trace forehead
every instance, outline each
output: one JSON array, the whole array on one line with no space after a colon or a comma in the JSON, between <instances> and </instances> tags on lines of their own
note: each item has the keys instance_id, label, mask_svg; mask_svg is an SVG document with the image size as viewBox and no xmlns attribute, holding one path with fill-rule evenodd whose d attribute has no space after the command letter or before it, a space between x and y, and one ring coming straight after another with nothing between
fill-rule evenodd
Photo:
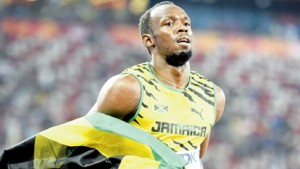
<instances>
[{"instance_id":1,"label":"forehead","mask_svg":"<svg viewBox=\"0 0 300 169\"><path fill-rule=\"evenodd\" d=\"M164 18L175 17L180 18L184 18L189 19L189 18L185 11L181 8L175 5L171 4L165 4L167 5L162 5L153 9L150 15L150 16L152 19L153 20L158 20L158 21Z\"/></svg>"}]
</instances>

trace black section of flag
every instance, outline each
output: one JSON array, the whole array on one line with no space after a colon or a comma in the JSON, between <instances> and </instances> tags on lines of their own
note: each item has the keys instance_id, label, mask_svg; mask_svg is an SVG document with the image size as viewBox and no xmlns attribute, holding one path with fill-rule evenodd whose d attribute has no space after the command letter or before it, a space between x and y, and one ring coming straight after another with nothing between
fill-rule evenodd
<instances>
[{"instance_id":1,"label":"black section of flag","mask_svg":"<svg viewBox=\"0 0 300 169\"><path fill-rule=\"evenodd\" d=\"M1 169L5 169L26 168L34 168L33 162L34 154L34 149L35 137L32 137L12 147L5 150L4 151L0 158L0 167Z\"/></svg>"},{"instance_id":2,"label":"black section of flag","mask_svg":"<svg viewBox=\"0 0 300 169\"><path fill-rule=\"evenodd\" d=\"M64 169L75 168L79 168L90 169L94 168L109 169L118 169L119 164L120 164L123 157L115 157L107 158L95 149L82 146L76 147L67 147L67 150L65 156L61 158L57 157L53 163L53 167L48 165L52 163L47 163L47 159L37 159L38 161L45 160L47 165L48 166L38 166L45 168L57 168L57 164L62 162L62 166L60 168ZM0 158L0 169L17 169L24 168L28 169L35 168L34 163L34 155L35 137L32 137L4 151ZM48 154L55 154L55 152L45 152ZM53 142L55 141L49 140L47 142ZM67 146L61 145L62 148ZM59 143L54 142L58 145Z\"/></svg>"}]
</instances>

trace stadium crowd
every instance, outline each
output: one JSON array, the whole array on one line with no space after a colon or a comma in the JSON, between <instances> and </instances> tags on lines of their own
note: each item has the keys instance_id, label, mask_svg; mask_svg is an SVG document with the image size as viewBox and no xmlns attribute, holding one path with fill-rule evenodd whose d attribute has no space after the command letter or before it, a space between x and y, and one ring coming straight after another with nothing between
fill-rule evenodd
<instances>
[{"instance_id":1,"label":"stadium crowd","mask_svg":"<svg viewBox=\"0 0 300 169\"><path fill-rule=\"evenodd\" d=\"M235 21L239 23L224 24L225 29L214 23L200 22L198 26L204 28L194 30L196 44L191 67L198 71L222 87L227 97L226 109L222 120L214 127L208 152L203 161L206 169L297 169L300 165L300 118L299 114L300 92L300 41L299 37L300 29L297 16L291 15L283 15L279 17L272 17L263 15L266 22L272 24L267 31L250 31L244 28L233 26L241 24L244 15L240 15L240 19ZM28 18L11 18L1 18L0 48L0 152L9 147L45 129L71 120L86 114L94 102L101 87L108 77L118 73L128 66L150 60L147 52L141 43L136 25L121 25L115 24L107 26L100 24L88 24L79 22L65 23L50 21L39 21ZM229 33L225 34L224 30L230 29ZM209 13L209 9L204 12Z\"/></svg>"}]
</instances>

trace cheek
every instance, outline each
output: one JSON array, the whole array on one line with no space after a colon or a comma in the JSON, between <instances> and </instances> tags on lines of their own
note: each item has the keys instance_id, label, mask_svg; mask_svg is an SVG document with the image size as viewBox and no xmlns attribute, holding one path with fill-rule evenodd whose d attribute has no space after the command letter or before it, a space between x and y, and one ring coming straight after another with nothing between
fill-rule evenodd
<instances>
[{"instance_id":1,"label":"cheek","mask_svg":"<svg viewBox=\"0 0 300 169\"><path fill-rule=\"evenodd\" d=\"M174 39L176 39L171 35L167 33L162 33L158 36L160 37L157 39L158 44L163 46L167 46L174 45L174 41L175 43Z\"/></svg>"},{"instance_id":2,"label":"cheek","mask_svg":"<svg viewBox=\"0 0 300 169\"><path fill-rule=\"evenodd\" d=\"M168 52L172 50L174 50L175 46L175 44L172 38L168 36L163 36L165 37L160 37L157 42L157 46L160 51L163 51Z\"/></svg>"}]
</instances>

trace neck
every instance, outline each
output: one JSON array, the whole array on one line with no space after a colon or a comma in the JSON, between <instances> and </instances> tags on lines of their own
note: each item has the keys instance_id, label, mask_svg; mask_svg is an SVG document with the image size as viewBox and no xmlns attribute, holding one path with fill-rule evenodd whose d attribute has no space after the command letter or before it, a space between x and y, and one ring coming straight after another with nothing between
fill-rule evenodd
<instances>
[{"instance_id":1,"label":"neck","mask_svg":"<svg viewBox=\"0 0 300 169\"><path fill-rule=\"evenodd\" d=\"M168 65L154 64L156 63L151 62L151 64L153 68L155 74L160 81L167 85L174 87L178 89L182 89L185 88L189 80L189 78L190 68L188 63L182 66L178 67L176 67Z\"/></svg>"}]
</instances>

